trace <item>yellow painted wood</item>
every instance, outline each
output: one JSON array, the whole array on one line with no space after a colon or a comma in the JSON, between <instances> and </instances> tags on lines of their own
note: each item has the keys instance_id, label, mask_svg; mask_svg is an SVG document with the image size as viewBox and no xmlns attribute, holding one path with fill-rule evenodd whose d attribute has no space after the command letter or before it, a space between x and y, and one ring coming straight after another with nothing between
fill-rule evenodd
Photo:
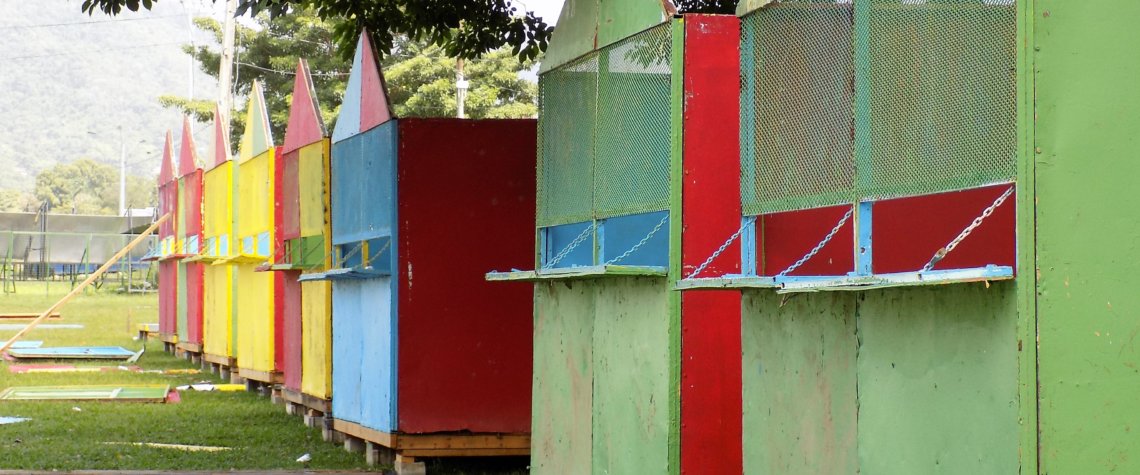
<instances>
[{"instance_id":1,"label":"yellow painted wood","mask_svg":"<svg viewBox=\"0 0 1140 475\"><path fill-rule=\"evenodd\" d=\"M324 233L325 229L327 207L324 195L326 186L324 170L328 161L328 139L320 141L303 147L299 149L298 175L299 191L300 230L301 236L307 237Z\"/></svg>"},{"instance_id":2,"label":"yellow painted wood","mask_svg":"<svg viewBox=\"0 0 1140 475\"><path fill-rule=\"evenodd\" d=\"M331 377L332 356L331 345L331 283L326 281L311 281L301 283L302 297L302 376L301 389L303 393L323 399L330 399L332 390Z\"/></svg>"},{"instance_id":3,"label":"yellow painted wood","mask_svg":"<svg viewBox=\"0 0 1140 475\"><path fill-rule=\"evenodd\" d=\"M302 377L301 390L305 394L323 399L330 399L332 395L332 336L331 332L332 302L331 282L302 282ZM303 236L324 235L324 266L309 272L317 272L331 268L331 191L328 185L331 181L330 170L330 140L326 138L320 142L300 148L299 179L301 202L301 231Z\"/></svg>"},{"instance_id":4,"label":"yellow painted wood","mask_svg":"<svg viewBox=\"0 0 1140 475\"><path fill-rule=\"evenodd\" d=\"M275 326L275 298L273 284L274 273L253 271L260 263L243 263L236 266L235 278L240 292L235 296L237 304L236 321L237 364L239 368L268 373L276 371L274 342ZM240 198L237 225L237 243L240 254L256 256L267 261L276 253L276 244L273 238L274 214L274 191L273 180L275 163L273 149L269 148L266 152L239 163L238 177ZM259 252L257 244L259 237L268 234L268 253Z\"/></svg>"},{"instance_id":5,"label":"yellow painted wood","mask_svg":"<svg viewBox=\"0 0 1140 475\"><path fill-rule=\"evenodd\" d=\"M230 257L235 249L233 241L234 229L233 161L227 161L205 172L203 179L204 238L202 254L221 258ZM231 358L235 356L233 345L234 269L230 266L206 266L204 271L203 338L203 351L207 354Z\"/></svg>"},{"instance_id":6,"label":"yellow painted wood","mask_svg":"<svg viewBox=\"0 0 1140 475\"><path fill-rule=\"evenodd\" d=\"M273 178L274 159L272 149L264 153L239 164L240 171L238 175L240 193L238 221L236 226L239 245L243 238L250 237L256 238L258 234L265 232L272 232L274 208L273 195ZM256 249L255 245L253 249L241 249L242 254L252 254Z\"/></svg>"}]
</instances>

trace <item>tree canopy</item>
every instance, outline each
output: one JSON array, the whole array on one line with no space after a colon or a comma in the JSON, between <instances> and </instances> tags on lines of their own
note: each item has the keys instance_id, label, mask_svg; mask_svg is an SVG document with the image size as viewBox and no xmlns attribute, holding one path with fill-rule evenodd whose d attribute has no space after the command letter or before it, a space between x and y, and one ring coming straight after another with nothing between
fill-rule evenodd
<instances>
[{"instance_id":1,"label":"tree canopy","mask_svg":"<svg viewBox=\"0 0 1140 475\"><path fill-rule=\"evenodd\" d=\"M554 28L531 11L519 10L512 0L239 0L238 14L266 12L275 17L310 8L322 19L336 22L333 35L342 56L350 54L361 28L370 31L378 49L386 55L393 51L400 36L438 46L448 57L472 59L507 45L521 60L534 60L547 46ZM141 7L149 9L159 0L83 0L82 10L89 13L99 11L116 16L124 9L136 11ZM680 13L733 13L738 0L661 0L672 2Z\"/></svg>"},{"instance_id":2,"label":"tree canopy","mask_svg":"<svg viewBox=\"0 0 1140 475\"><path fill-rule=\"evenodd\" d=\"M52 210L59 213L117 215L119 206L118 199L119 174L117 168L88 159L81 159L70 163L57 165L41 172L36 179L34 195L37 200L50 202ZM157 201L157 193L154 179L135 176L127 176L127 205L136 208L156 206ZM27 203L16 199L13 206L27 205ZM21 211L25 209L12 209Z\"/></svg>"},{"instance_id":3,"label":"tree canopy","mask_svg":"<svg viewBox=\"0 0 1140 475\"><path fill-rule=\"evenodd\" d=\"M255 18L260 29L253 29L239 25L236 32L241 47L237 57L239 73L235 75L235 92L239 95L248 94L254 80L263 81L272 129L279 134L284 132L288 119L295 68L300 57L308 59L323 118L330 127L334 124L345 89L352 62L331 53L336 48L332 40L333 25L310 12L300 11L271 18L262 14ZM402 117L453 117L456 113L455 59L448 59L441 47L398 37L394 52L381 60L396 115ZM519 73L532 67L534 61L521 61L505 47L465 63L465 73L470 85L466 103L466 116L473 118L516 118L533 117L537 114L535 82L519 78ZM214 103L209 100L191 100L182 96L165 95L158 98L163 105L178 108L202 122L212 120ZM185 51L196 58L202 71L216 78L219 74L220 54L214 46L186 46ZM195 20L198 27L210 32L220 39L223 27L214 19L200 18ZM234 144L243 127L244 114L231 113Z\"/></svg>"}]
</instances>

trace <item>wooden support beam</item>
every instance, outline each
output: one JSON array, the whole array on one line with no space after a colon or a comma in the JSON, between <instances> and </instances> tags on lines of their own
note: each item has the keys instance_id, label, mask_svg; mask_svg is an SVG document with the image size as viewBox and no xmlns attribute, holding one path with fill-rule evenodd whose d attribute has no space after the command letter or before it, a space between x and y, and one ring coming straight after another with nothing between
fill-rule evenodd
<instances>
[{"instance_id":1,"label":"wooden support beam","mask_svg":"<svg viewBox=\"0 0 1140 475\"><path fill-rule=\"evenodd\" d=\"M88 286L104 274L109 268L141 243L161 225L172 217L169 213L160 218L113 256L98 269L62 298L29 323L26 327L18 332L5 343L0 349L0 353L7 351L13 344L53 314L57 313L60 308L82 292Z\"/></svg>"}]
</instances>

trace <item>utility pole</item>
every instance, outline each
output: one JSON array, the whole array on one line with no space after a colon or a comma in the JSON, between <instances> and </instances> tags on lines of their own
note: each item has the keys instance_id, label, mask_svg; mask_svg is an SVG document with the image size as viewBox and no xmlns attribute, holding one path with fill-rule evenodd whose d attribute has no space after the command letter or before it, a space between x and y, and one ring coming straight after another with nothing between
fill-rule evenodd
<instances>
[{"instance_id":1,"label":"utility pole","mask_svg":"<svg viewBox=\"0 0 1140 475\"><path fill-rule=\"evenodd\" d=\"M123 126L120 124L118 128L121 148L120 149L120 172L119 195L119 208L120 212L119 216L126 216L126 165L125 142L123 132Z\"/></svg>"},{"instance_id":2,"label":"utility pole","mask_svg":"<svg viewBox=\"0 0 1140 475\"><path fill-rule=\"evenodd\" d=\"M456 65L456 76L457 98L457 118L465 118L465 102L469 84L465 77L464 70L464 59L458 58Z\"/></svg>"},{"instance_id":3,"label":"utility pole","mask_svg":"<svg viewBox=\"0 0 1140 475\"><path fill-rule=\"evenodd\" d=\"M237 6L237 0L226 0L223 32L222 51L220 60L219 81L219 96L220 110L229 117L233 109L232 82L233 82L234 48L236 23L235 18Z\"/></svg>"}]
</instances>

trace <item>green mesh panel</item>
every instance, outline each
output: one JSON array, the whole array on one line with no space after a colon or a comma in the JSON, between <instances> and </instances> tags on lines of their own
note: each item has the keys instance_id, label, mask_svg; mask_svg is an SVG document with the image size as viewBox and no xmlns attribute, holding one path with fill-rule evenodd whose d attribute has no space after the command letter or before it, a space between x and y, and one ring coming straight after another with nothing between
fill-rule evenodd
<instances>
[{"instance_id":1,"label":"green mesh panel","mask_svg":"<svg viewBox=\"0 0 1140 475\"><path fill-rule=\"evenodd\" d=\"M837 204L855 200L917 195L969 188L1016 179L1016 111L1015 96L1016 50L1016 14L1013 0L777 0L743 18L742 65L742 204L747 215Z\"/></svg>"},{"instance_id":2,"label":"green mesh panel","mask_svg":"<svg viewBox=\"0 0 1140 475\"><path fill-rule=\"evenodd\" d=\"M865 199L931 193L1011 180L1016 176L1016 114L1015 91L1016 57L1016 13L1012 0L961 1L871 0L869 19L869 118L870 152L868 170L860 170L860 195Z\"/></svg>"},{"instance_id":3,"label":"green mesh panel","mask_svg":"<svg viewBox=\"0 0 1140 475\"><path fill-rule=\"evenodd\" d=\"M851 128L853 108L852 5L825 1L793 1L777 1L743 19L742 62L745 68L742 138L743 173L742 185L744 212L753 214L836 204L852 200L854 168Z\"/></svg>"},{"instance_id":4,"label":"green mesh panel","mask_svg":"<svg viewBox=\"0 0 1140 475\"><path fill-rule=\"evenodd\" d=\"M591 186L593 174L595 124L598 72L598 59L595 53L544 74L540 80L539 158L538 179L538 224L545 226L588 220L592 218L593 191Z\"/></svg>"},{"instance_id":5,"label":"green mesh panel","mask_svg":"<svg viewBox=\"0 0 1140 475\"><path fill-rule=\"evenodd\" d=\"M671 25L665 23L601 50L600 61L594 190L596 217L601 218L667 209L669 200L671 64Z\"/></svg>"},{"instance_id":6,"label":"green mesh panel","mask_svg":"<svg viewBox=\"0 0 1140 475\"><path fill-rule=\"evenodd\" d=\"M549 226L628 214L663 210L669 206L669 189L671 105L671 24L665 23L543 74L540 79L538 226Z\"/></svg>"}]
</instances>

